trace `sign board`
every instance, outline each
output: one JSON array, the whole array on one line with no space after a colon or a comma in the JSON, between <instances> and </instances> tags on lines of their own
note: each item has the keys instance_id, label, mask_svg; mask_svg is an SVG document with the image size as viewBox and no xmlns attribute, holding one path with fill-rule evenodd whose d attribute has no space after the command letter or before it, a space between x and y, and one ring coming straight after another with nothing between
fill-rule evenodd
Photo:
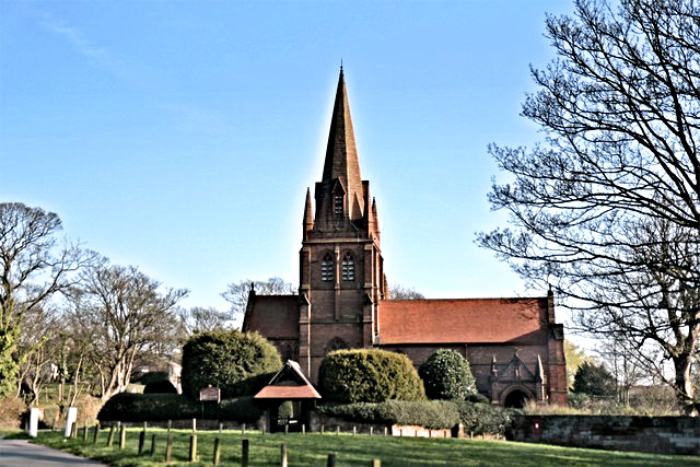
<instances>
[{"instance_id":1,"label":"sign board","mask_svg":"<svg viewBox=\"0 0 700 467\"><path fill-rule=\"evenodd\" d=\"M199 393L199 401L211 401L220 402L220 388L209 386L209 387L201 389Z\"/></svg>"},{"instance_id":2,"label":"sign board","mask_svg":"<svg viewBox=\"0 0 700 467\"><path fill-rule=\"evenodd\" d=\"M31 408L30 410L29 437L36 438L38 434L39 408Z\"/></svg>"},{"instance_id":3,"label":"sign board","mask_svg":"<svg viewBox=\"0 0 700 467\"><path fill-rule=\"evenodd\" d=\"M66 438L70 437L71 433L72 425L76 422L77 418L77 407L69 407L66 419L65 434Z\"/></svg>"}]
</instances>

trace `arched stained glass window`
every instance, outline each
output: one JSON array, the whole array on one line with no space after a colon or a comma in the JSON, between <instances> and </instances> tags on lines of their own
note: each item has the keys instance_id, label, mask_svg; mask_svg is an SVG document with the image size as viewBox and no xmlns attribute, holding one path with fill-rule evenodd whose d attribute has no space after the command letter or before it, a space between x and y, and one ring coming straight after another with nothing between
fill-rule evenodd
<instances>
[{"instance_id":1,"label":"arched stained glass window","mask_svg":"<svg viewBox=\"0 0 700 467\"><path fill-rule=\"evenodd\" d=\"M321 277L322 281L332 281L334 277L334 262L333 255L329 252L327 252L324 257L321 264Z\"/></svg>"},{"instance_id":2,"label":"arched stained glass window","mask_svg":"<svg viewBox=\"0 0 700 467\"><path fill-rule=\"evenodd\" d=\"M344 281L353 281L355 278L355 268L353 256L349 251L344 256L342 262L342 277Z\"/></svg>"}]
</instances>

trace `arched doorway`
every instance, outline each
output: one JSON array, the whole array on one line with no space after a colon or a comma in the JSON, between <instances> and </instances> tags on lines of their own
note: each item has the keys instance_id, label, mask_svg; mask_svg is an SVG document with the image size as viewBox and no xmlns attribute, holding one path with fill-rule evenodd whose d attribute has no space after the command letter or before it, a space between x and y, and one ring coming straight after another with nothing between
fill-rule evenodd
<instances>
[{"instance_id":1,"label":"arched doorway","mask_svg":"<svg viewBox=\"0 0 700 467\"><path fill-rule=\"evenodd\" d=\"M527 401L531 399L527 393L519 389L516 389L509 392L505 398L503 402L503 406L507 408L523 408Z\"/></svg>"}]
</instances>

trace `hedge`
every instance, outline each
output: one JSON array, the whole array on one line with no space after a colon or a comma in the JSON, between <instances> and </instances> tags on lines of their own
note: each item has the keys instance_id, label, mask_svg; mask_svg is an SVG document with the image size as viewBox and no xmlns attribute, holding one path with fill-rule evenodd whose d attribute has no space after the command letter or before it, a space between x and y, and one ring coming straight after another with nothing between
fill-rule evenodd
<instances>
[{"instance_id":1,"label":"hedge","mask_svg":"<svg viewBox=\"0 0 700 467\"><path fill-rule=\"evenodd\" d=\"M318 407L317 411L322 414L337 417L349 421L388 424L417 425L433 429L442 429L451 428L459 422L459 413L455 404L447 401L406 401L390 400L379 403L357 403L338 405L323 405Z\"/></svg>"},{"instance_id":2,"label":"hedge","mask_svg":"<svg viewBox=\"0 0 700 467\"><path fill-rule=\"evenodd\" d=\"M337 405L328 404L317 407L317 412L321 414L340 418L347 421L386 424L417 425L433 429L440 429L451 428L461 422L464 426L465 431L476 435L489 434L503 434L510 425L513 415L518 411L482 403L473 403L462 401L435 401L388 401L380 403L357 403Z\"/></svg>"},{"instance_id":3,"label":"hedge","mask_svg":"<svg viewBox=\"0 0 700 467\"><path fill-rule=\"evenodd\" d=\"M200 390L210 385L221 389L221 397L225 399L239 396L252 395L269 381L267 374L277 372L282 365L278 351L271 343L258 333L241 332L236 330L218 330L194 335L183 347L182 370L182 384L183 394L193 399L197 399Z\"/></svg>"},{"instance_id":4,"label":"hedge","mask_svg":"<svg viewBox=\"0 0 700 467\"><path fill-rule=\"evenodd\" d=\"M319 389L325 400L344 403L367 402L382 402L388 400L424 400L425 396L422 382L408 357L402 354L376 349L356 349L330 352L323 360L319 370Z\"/></svg>"},{"instance_id":5,"label":"hedge","mask_svg":"<svg viewBox=\"0 0 700 467\"><path fill-rule=\"evenodd\" d=\"M217 410L217 404L210 402L201 403L181 395L173 394L144 394L122 393L114 396L108 400L99 412L98 417L99 421L150 422L172 420L186 420L194 418L215 419L245 423L252 423L260 419L263 413L264 409L257 404L251 396L222 400Z\"/></svg>"}]
</instances>

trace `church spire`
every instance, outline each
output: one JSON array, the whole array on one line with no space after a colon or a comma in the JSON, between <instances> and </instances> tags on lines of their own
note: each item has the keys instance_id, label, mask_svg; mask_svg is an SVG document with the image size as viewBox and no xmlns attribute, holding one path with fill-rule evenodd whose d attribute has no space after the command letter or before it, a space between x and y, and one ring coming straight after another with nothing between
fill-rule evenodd
<instances>
[{"instance_id":1,"label":"church spire","mask_svg":"<svg viewBox=\"0 0 700 467\"><path fill-rule=\"evenodd\" d=\"M310 189L307 188L306 198L305 203L304 211L303 230L303 239L306 240L307 234L310 230L313 230L314 222Z\"/></svg>"},{"instance_id":2,"label":"church spire","mask_svg":"<svg viewBox=\"0 0 700 467\"><path fill-rule=\"evenodd\" d=\"M345 206L351 220L361 218L364 210L364 201L360 169L348 99L343 70L341 67L331 123L328 143L323 173L322 184L331 185L338 179L345 193Z\"/></svg>"}]
</instances>

